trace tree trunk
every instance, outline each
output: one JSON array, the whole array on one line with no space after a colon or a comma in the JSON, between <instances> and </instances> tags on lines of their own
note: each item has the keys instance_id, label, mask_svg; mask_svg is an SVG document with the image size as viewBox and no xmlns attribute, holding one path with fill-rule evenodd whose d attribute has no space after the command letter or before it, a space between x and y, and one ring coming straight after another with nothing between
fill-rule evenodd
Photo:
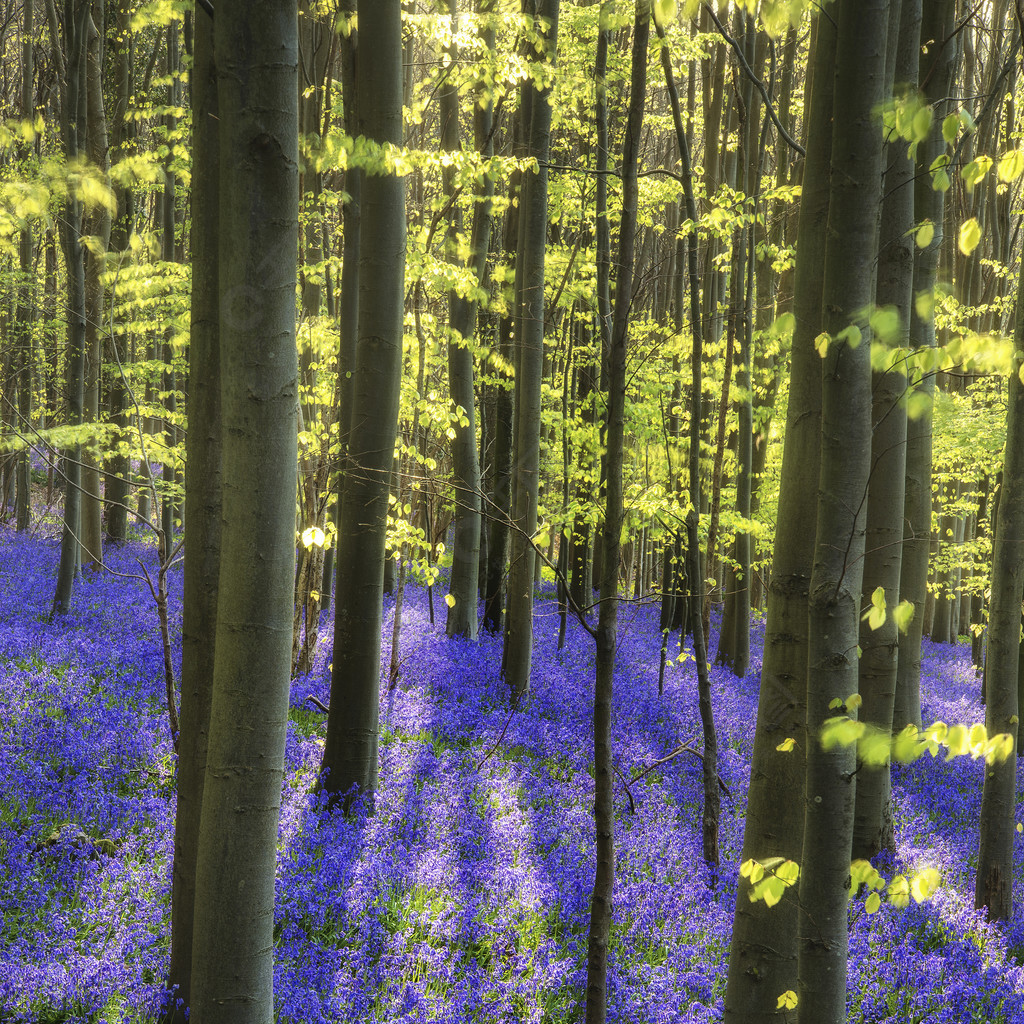
<instances>
[{"instance_id":1,"label":"tree trunk","mask_svg":"<svg viewBox=\"0 0 1024 1024\"><path fill-rule=\"evenodd\" d=\"M807 150L799 215L793 306L795 315L788 403L773 561L768 591L766 632L742 856L743 861L777 856L800 863L802 847L808 633L808 599L817 511L816 497L820 460L821 397L821 360L813 345L822 325L822 297L825 236L820 227L828 218L836 34L833 20L821 14L813 21L811 55L805 94ZM731 1024L768 1024L777 1020L779 994L797 988L797 901L787 893L776 907L750 900L750 882L741 876L736 899L725 1006L725 1021Z\"/></svg>"},{"instance_id":2,"label":"tree trunk","mask_svg":"<svg viewBox=\"0 0 1024 1024\"><path fill-rule=\"evenodd\" d=\"M975 907L987 909L990 920L1011 920L1013 912L1012 898L1014 827L1019 700L1018 693L1022 589L1024 585L1024 387L1017 372L1010 373L1007 389L1007 431L993 552L986 686L986 726L989 736L1003 732L1014 738L1006 758L986 764L981 811ZM1014 324L1015 369L1024 357L1024 274L1019 281Z\"/></svg>"},{"instance_id":3,"label":"tree trunk","mask_svg":"<svg viewBox=\"0 0 1024 1024\"><path fill-rule=\"evenodd\" d=\"M604 1024L607 1011L607 966L614 880L614 772L611 742L611 725L618 603L617 590L620 540L623 521L623 442L625 415L626 368L638 201L638 166L645 104L651 7L650 0L638 0L633 37L630 101L622 155L622 211L618 244L615 304L609 360L606 424L606 497L603 536L603 574L600 585L594 706L594 746L596 865L588 935L586 1024Z\"/></svg>"},{"instance_id":4,"label":"tree trunk","mask_svg":"<svg viewBox=\"0 0 1024 1024\"><path fill-rule=\"evenodd\" d=\"M459 408L452 447L456 516L450 593L455 602L448 609L446 631L449 636L461 635L474 640L477 632L477 603L481 526L480 472L477 452L473 355L471 345L475 331L477 300L449 292L449 312L452 335L447 346L451 402ZM491 227L491 200L494 190L494 178L486 172L475 190L471 243L470 268L477 287L482 286L485 277ZM490 90L482 83L477 86L477 101L474 105L476 143L479 154L486 159L493 155ZM459 148L458 117L459 104L456 83L450 78L441 92L444 149L453 151ZM489 26L483 30L482 42L489 50L494 44L494 30ZM478 6L478 13L486 16L492 8L492 0L483 0ZM451 56L453 68L458 60L457 45L453 41ZM454 21L457 0L447 0ZM454 176L449 174L448 191L454 195ZM453 227L457 221L453 213Z\"/></svg>"},{"instance_id":5,"label":"tree trunk","mask_svg":"<svg viewBox=\"0 0 1024 1024\"><path fill-rule=\"evenodd\" d=\"M832 148L832 171L822 299L823 327L831 338L823 360L821 461L814 563L809 594L809 633L807 691L807 763L804 836L799 884L797 1024L841 1024L846 1018L846 970L848 946L848 913L856 751L853 746L823 747L821 727L833 713L833 701L845 702L857 689L866 496L870 472L872 391L871 386L870 330L862 315L874 300L882 169L881 138L875 111L886 95L885 66L888 18L887 0L842 0L832 9L838 20ZM859 343L841 336L851 328L863 332Z\"/></svg>"},{"instance_id":6,"label":"tree trunk","mask_svg":"<svg viewBox=\"0 0 1024 1024\"><path fill-rule=\"evenodd\" d=\"M406 221L404 181L395 175L367 175L362 183L358 335L347 465L354 469L344 477L339 534L331 702L320 784L333 800L360 794L371 797L376 788L383 578L390 485L397 425L402 358ZM379 143L402 144L401 7L398 0L373 3L364 0L359 5L360 49L373 55L373 60L357 60L357 105L361 133Z\"/></svg>"},{"instance_id":7,"label":"tree trunk","mask_svg":"<svg viewBox=\"0 0 1024 1024\"><path fill-rule=\"evenodd\" d=\"M221 511L222 538L210 727L197 859L190 1020L196 1024L269 1024L273 1020L274 884L288 708L294 565L298 379L295 334L295 290L298 239L297 0L219 0L214 29L218 84L219 184L219 321L223 487Z\"/></svg>"},{"instance_id":8,"label":"tree trunk","mask_svg":"<svg viewBox=\"0 0 1024 1024\"><path fill-rule=\"evenodd\" d=\"M928 593L927 585L931 530L931 500L932 427L930 410L908 422L903 555L900 582L900 598L914 603L915 612L899 648L893 726L897 731L907 724L921 724L920 686L921 646ZM934 100L932 129L928 138L919 145L915 171L915 222L931 221L935 231L931 243L915 253L913 294L931 295L935 286L939 256L943 240L944 192L934 189L929 167L947 149L940 130L957 62L957 46L947 44L954 34L956 0L936 0L922 5L920 80L925 96ZM916 313L910 320L910 341L914 347L935 347L934 315ZM934 376L926 373L914 386L930 399L934 392Z\"/></svg>"},{"instance_id":9,"label":"tree trunk","mask_svg":"<svg viewBox=\"0 0 1024 1024\"><path fill-rule=\"evenodd\" d=\"M512 537L505 626L505 643L502 673L516 701L529 687L533 634L532 624L535 559L533 540L536 531L539 483L541 391L542 387L545 309L544 294L545 256L547 228L547 169L551 120L548 85L533 96L528 153L537 160L537 169L525 177L521 202L519 262L522 270L522 287L516 301L518 355L516 362L516 409L513 480ZM541 0L536 11L544 26L544 58L552 68L556 58L559 0Z\"/></svg>"},{"instance_id":10,"label":"tree trunk","mask_svg":"<svg viewBox=\"0 0 1024 1024\"><path fill-rule=\"evenodd\" d=\"M861 621L858 687L863 701L859 718L888 733L892 729L899 633L893 612L899 600L905 489L906 439L906 375L901 363L890 371L873 373L872 449L862 586L866 609L876 588L883 587L887 612L881 627L873 630L865 619ZM912 303L914 224L913 161L909 158L904 140L899 139L886 145L883 207L879 248L876 301L879 309L894 308L899 316L898 334L881 342L907 347ZM853 858L870 859L883 849L894 850L889 767L858 763L853 841ZM887 83L894 81L911 96L916 94L921 12L920 0L904 0L894 9L899 22L891 21Z\"/></svg>"},{"instance_id":11,"label":"tree trunk","mask_svg":"<svg viewBox=\"0 0 1024 1024\"><path fill-rule=\"evenodd\" d=\"M212 20L199 10L194 29L193 64L190 79L193 120L193 159L197 173L191 188L191 238L193 285L191 293L188 457L185 472L185 524L180 724L172 886L171 952L168 982L179 1002L171 1021L183 1024L185 1010L190 1004L195 908L196 865L205 776L215 658L221 537L221 393L219 323L219 159L217 83Z\"/></svg>"},{"instance_id":12,"label":"tree trunk","mask_svg":"<svg viewBox=\"0 0 1024 1024\"><path fill-rule=\"evenodd\" d=\"M86 49L90 10L88 0L78 0L65 8L65 19L60 23L53 3L48 9L61 87L61 131L65 155L69 164L77 158L86 133ZM86 343L85 250L81 242L82 208L78 200L69 195L60 224L60 235L67 271L68 286L67 319L68 324L67 393L68 423L76 427L83 422L85 347ZM70 608L73 586L80 564L81 460L82 446L76 443L63 451L63 471L65 487L61 550L52 614L65 614Z\"/></svg>"}]
</instances>

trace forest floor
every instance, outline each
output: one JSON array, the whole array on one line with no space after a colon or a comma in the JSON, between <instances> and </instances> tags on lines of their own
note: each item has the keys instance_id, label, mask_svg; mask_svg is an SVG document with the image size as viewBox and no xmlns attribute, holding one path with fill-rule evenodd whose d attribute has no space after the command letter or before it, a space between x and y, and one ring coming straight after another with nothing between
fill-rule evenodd
<instances>
[{"instance_id":1,"label":"forest floor","mask_svg":"<svg viewBox=\"0 0 1024 1024\"><path fill-rule=\"evenodd\" d=\"M513 716L499 674L501 639L484 634L474 643L445 639L443 587L435 590L436 626L429 622L425 591L409 586L403 618L401 684L382 695L380 788L374 816L328 814L311 794L323 743L324 718L303 702L309 693L328 700L330 617L323 622L315 670L293 683L280 840L276 936L278 1018L283 1022L570 1022L580 1019L593 866L591 708L595 644L571 621L565 650L556 652L557 616L550 595L537 603L532 696ZM156 610L143 582L95 574L76 585L73 612L61 621L48 622L58 558L55 542L22 539L0 532L0 1022L155 1021L167 966L175 759L169 738ZM632 1024L720 1021L755 714L763 624L754 622L752 668L742 681L719 668L711 671L724 783L721 872L714 877L700 858L700 759L683 752L629 787L617 787L617 863L608 1020ZM971 908L983 763L927 757L893 772L898 859L889 874L938 867L943 881L930 901L866 913L863 899L852 901L849 1022L1024 1022L1024 913L1006 928L989 927ZM657 608L652 603L622 606L614 711L614 755L622 775L630 779L681 744L701 746L693 661L672 664L659 697ZM968 647L925 645L925 721L983 721ZM107 554L113 568L129 574L155 562L151 549L131 545ZM180 569L172 580L173 629L180 658ZM1014 879L1015 903L1021 908L1024 874ZM385 636L391 638L391 603L385 609Z\"/></svg>"}]
</instances>

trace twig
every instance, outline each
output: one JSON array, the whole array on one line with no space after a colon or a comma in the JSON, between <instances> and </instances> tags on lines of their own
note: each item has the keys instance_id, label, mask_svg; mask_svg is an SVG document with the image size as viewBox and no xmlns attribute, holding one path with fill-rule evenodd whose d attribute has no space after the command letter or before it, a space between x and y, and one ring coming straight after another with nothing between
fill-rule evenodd
<instances>
[{"instance_id":1,"label":"twig","mask_svg":"<svg viewBox=\"0 0 1024 1024\"><path fill-rule=\"evenodd\" d=\"M790 147L802 156L806 155L805 149L793 139L778 118L775 112L765 85L754 73L748 64L737 42L726 31L710 4L705 3L704 8L711 17L723 38L733 49L744 72L759 92L765 104L768 115L784 140Z\"/></svg>"}]
</instances>

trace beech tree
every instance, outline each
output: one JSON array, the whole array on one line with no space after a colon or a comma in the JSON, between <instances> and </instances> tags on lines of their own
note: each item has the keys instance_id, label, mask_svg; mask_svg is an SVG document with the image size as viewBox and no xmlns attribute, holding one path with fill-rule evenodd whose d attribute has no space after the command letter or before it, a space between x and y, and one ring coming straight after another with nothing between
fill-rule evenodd
<instances>
[{"instance_id":1,"label":"beech tree","mask_svg":"<svg viewBox=\"0 0 1024 1024\"><path fill-rule=\"evenodd\" d=\"M205 344L219 347L221 462L221 548L208 741L197 847L189 1008L191 1022L271 1022L273 1018L274 887L291 659L297 447L298 373L295 334L298 221L298 53L296 0L224 0L216 5L213 60L216 67L217 165L197 167L198 174L218 173L218 312L216 336L207 322ZM209 78L200 84L200 111L208 119L212 114ZM216 539L200 536L200 551L209 552ZM206 60L200 74L211 74Z\"/></svg>"},{"instance_id":2,"label":"beech tree","mask_svg":"<svg viewBox=\"0 0 1024 1024\"><path fill-rule=\"evenodd\" d=\"M403 180L387 167L387 147L402 144L401 9L399 0L358 4L359 50L373 59L357 59L355 89L360 133L379 147L376 166L365 167L359 202L360 229L358 323L346 467L341 498L330 713L321 771L321 787L335 799L352 792L372 797L376 785L382 597L388 509L401 377L406 223Z\"/></svg>"}]
</instances>

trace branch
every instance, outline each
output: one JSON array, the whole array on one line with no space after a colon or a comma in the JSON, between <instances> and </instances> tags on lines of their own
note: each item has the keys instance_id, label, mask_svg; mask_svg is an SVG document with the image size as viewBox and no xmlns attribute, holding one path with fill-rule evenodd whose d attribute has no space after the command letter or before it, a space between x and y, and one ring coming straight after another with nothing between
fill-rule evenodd
<instances>
[{"instance_id":1,"label":"branch","mask_svg":"<svg viewBox=\"0 0 1024 1024\"><path fill-rule=\"evenodd\" d=\"M791 137L776 115L766 88L763 83L754 73L748 64L738 44L726 31L710 4L704 2L704 8L714 22L724 40L729 44L735 53L744 72L759 92L765 104L767 112L783 139L791 148L802 156L806 155L805 149Z\"/></svg>"}]
</instances>

